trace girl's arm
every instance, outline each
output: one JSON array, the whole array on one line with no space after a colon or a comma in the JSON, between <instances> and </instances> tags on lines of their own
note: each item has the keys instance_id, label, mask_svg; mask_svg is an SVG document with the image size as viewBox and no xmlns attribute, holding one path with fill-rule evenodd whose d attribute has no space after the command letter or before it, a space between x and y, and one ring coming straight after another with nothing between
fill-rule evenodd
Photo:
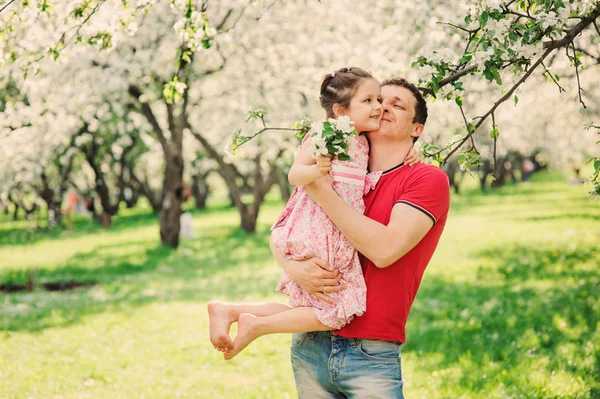
<instances>
[{"instance_id":1,"label":"girl's arm","mask_svg":"<svg viewBox=\"0 0 600 399\"><path fill-rule=\"evenodd\" d=\"M311 143L310 139L305 139L302 144L291 168L288 174L289 183L296 186L300 186L308 184L325 175L331 171L331 160L328 156L320 157L316 160L310 155L310 147Z\"/></svg>"}]
</instances>

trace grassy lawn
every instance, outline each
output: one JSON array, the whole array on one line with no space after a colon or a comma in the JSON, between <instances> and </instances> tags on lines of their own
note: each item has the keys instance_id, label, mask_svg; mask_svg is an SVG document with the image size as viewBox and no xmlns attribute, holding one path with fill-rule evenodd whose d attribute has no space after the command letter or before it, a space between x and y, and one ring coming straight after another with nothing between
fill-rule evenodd
<instances>
[{"instance_id":1,"label":"grassy lawn","mask_svg":"<svg viewBox=\"0 0 600 399\"><path fill-rule=\"evenodd\" d=\"M272 200L261 211L258 234L249 235L238 230L238 213L215 203L207 211L193 212L197 238L184 241L177 251L159 246L157 218L143 209L125 210L111 229L103 230L90 221L78 218L73 232L31 232L28 221L11 222L7 216L0 215L0 283L25 283L30 270L37 270L41 282L76 280L98 283L95 287L70 291L0 294L0 398L291 398L296 397L289 357L289 335L262 337L231 362L225 362L209 343L206 303L215 298L234 301L287 300L274 291L280 273L268 250L268 228L284 204ZM406 392L408 398L600 398L600 204L589 197L585 187L568 185L558 172L535 175L533 181L483 194L473 189L453 198L451 214L438 249L426 273L409 320L407 344L401 349Z\"/></svg>"}]
</instances>

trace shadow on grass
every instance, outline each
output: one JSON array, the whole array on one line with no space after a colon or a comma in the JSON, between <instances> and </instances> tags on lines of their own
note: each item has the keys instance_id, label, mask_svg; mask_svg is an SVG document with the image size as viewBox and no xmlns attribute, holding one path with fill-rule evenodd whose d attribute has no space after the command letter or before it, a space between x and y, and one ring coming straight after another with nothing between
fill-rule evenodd
<instances>
[{"instance_id":1,"label":"shadow on grass","mask_svg":"<svg viewBox=\"0 0 600 399\"><path fill-rule=\"evenodd\" d=\"M183 301L204 302L212 298L230 299L253 298L263 298L273 293L280 275L270 269L265 269L264 265L274 262L268 247L269 233L266 229L253 235L245 233L233 225L211 229L209 234L202 235L198 239L186 241L178 250L159 245L155 240L122 242L118 245L99 245L92 250L79 253L66 261L63 267L37 270L40 282L77 280L98 283L98 287L58 293L40 292L5 295L5 311L3 317L3 329L13 331L37 331L51 327L62 327L78 323L83 317L108 311L117 311L134 308L157 302ZM13 271L0 276L0 281L4 283L23 284L27 278L27 271Z\"/></svg>"},{"instance_id":2,"label":"shadow on grass","mask_svg":"<svg viewBox=\"0 0 600 399\"><path fill-rule=\"evenodd\" d=\"M426 276L413 309L408 344L404 350L434 356L440 369L461 369L460 385L474 392L481 392L501 383L510 388L509 392L526 397L545 398L533 380L521 379L514 369L522 369L525 374L542 364L543 368L534 371L545 373L548 379L557 371L562 371L582 378L594 398L600 396L600 349L597 330L600 325L600 274L597 269L599 253L590 246L558 249L552 248L534 249L518 246L511 248L499 248L485 251L477 255L496 263L497 268L483 268L479 270L476 283L458 284L432 276Z\"/></svg>"}]
</instances>

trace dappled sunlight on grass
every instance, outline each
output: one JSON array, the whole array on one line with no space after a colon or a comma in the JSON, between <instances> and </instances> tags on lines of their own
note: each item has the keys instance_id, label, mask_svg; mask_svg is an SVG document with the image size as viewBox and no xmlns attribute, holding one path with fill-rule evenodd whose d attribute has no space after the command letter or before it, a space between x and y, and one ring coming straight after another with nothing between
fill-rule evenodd
<instances>
[{"instance_id":1,"label":"dappled sunlight on grass","mask_svg":"<svg viewBox=\"0 0 600 399\"><path fill-rule=\"evenodd\" d=\"M0 377L0 397L59 397L128 398L132 397L269 398L296 397L289 358L289 335L267 336L256 341L230 363L209 344L206 305L209 300L288 302L286 297L274 291L281 273L268 248L269 227L284 204L271 200L261 211L256 235L239 230L238 213L222 204L203 211L192 211L197 238L184 240L176 251L159 244L157 217L145 209L127 209L108 230L78 219L73 232L27 232L28 224L0 219L0 283L25 283L31 270L36 269L40 282L75 280L97 283L90 288L61 292L37 291L0 296ZM424 278L408 322L408 342L403 348L403 364L407 398L600 398L600 343L599 204L587 196L585 188L569 186L555 176L534 175L533 182L483 193L467 188L461 197L454 196L446 230Z\"/></svg>"}]
</instances>

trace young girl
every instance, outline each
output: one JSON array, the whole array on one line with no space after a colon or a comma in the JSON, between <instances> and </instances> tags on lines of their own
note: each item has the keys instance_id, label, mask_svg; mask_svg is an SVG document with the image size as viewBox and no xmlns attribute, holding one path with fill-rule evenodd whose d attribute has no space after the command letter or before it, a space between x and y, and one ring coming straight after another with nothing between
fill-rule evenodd
<instances>
[{"instance_id":1,"label":"young girl","mask_svg":"<svg viewBox=\"0 0 600 399\"><path fill-rule=\"evenodd\" d=\"M240 304L217 302L209 302L210 336L213 346L223 352L226 360L233 358L251 342L260 336L275 333L292 333L337 330L366 311L366 288L357 252L329 219L322 209L303 192L300 186L308 184L331 172L335 190L344 200L358 211L364 213L363 195L374 187L382 172L367 173L369 146L364 133L354 137L348 151L351 161L332 160L328 157L312 158L310 149L311 143L309 132L303 142L288 176L290 183L297 186L285 208L272 227L272 243L287 259L298 260L316 257L326 261L333 268L339 270L341 277L340 283L346 286L341 292L327 295L335 300L334 304L327 303L306 292L284 273L277 289L289 295L291 308L285 305L276 303L254 303ZM321 86L320 101L328 119L346 115L354 122L355 130L360 133L378 130L383 110L378 100L380 93L380 83L366 71L355 67L341 69L324 77ZM229 336L230 325L238 321L238 334L233 342ZM420 161L412 149L406 162L410 164Z\"/></svg>"}]
</instances>

